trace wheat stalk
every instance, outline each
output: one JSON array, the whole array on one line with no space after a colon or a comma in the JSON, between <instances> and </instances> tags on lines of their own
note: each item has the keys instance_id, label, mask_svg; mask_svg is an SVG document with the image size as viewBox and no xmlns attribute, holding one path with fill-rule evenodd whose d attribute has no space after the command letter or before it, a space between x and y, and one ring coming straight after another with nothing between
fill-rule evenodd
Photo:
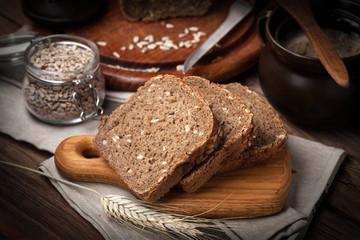
<instances>
[{"instance_id":1,"label":"wheat stalk","mask_svg":"<svg viewBox=\"0 0 360 240\"><path fill-rule=\"evenodd\" d=\"M204 239L217 238L215 233L221 231L213 220L204 218L186 216L177 214L172 214L164 212L162 208L150 205L143 201L118 195L103 195L93 189L82 186L63 179L58 178L46 173L19 165L3 161L0 160L0 163L30 171L55 180L66 184L92 192L100 196L103 209L108 216L119 223L123 224L132 229L138 229L140 233L151 234L159 238L158 234L164 235L168 238L178 239L176 236L180 236L186 239ZM204 228L209 229L214 233L211 234L203 231Z\"/></svg>"}]
</instances>

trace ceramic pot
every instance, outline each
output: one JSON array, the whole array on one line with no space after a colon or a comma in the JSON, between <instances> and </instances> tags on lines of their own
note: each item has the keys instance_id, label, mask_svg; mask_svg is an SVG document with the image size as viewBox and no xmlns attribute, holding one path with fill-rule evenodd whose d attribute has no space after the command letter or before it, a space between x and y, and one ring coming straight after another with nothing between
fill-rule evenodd
<instances>
[{"instance_id":1,"label":"ceramic pot","mask_svg":"<svg viewBox=\"0 0 360 240\"><path fill-rule=\"evenodd\" d=\"M260 15L258 23L258 29L265 46L260 57L259 66L259 77L261 86L264 93L268 100L276 109L290 120L299 123L320 126L331 126L346 123L357 119L360 111L359 97L360 93L360 54L356 54L350 57L342 58L348 71L350 79L350 84L349 88L344 88L340 86L332 79L318 59L313 57L308 57L292 52L284 47L284 40L289 32L301 31L300 27L290 15L283 9L279 7L273 11L267 12ZM322 29L328 28L338 30L345 32L352 32L360 35L360 4L349 1L329 1L317 6L313 9L315 17Z\"/></svg>"}]
</instances>

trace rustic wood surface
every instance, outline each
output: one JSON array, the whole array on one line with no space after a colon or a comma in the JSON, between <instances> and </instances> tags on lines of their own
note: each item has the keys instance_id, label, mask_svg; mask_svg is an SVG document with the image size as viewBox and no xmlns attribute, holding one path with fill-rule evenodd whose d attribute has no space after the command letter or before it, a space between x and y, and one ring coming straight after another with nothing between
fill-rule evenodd
<instances>
[{"instance_id":1,"label":"rustic wood surface","mask_svg":"<svg viewBox=\"0 0 360 240\"><path fill-rule=\"evenodd\" d=\"M82 36L96 43L100 41L106 42L107 46L98 46L102 63L102 69L106 78L107 88L126 90L135 90L154 74L147 69L158 68L157 74L164 74L183 75L181 71L177 70L177 66L183 64L185 60L221 23L226 17L232 0L225 0L217 2L204 17L177 18L164 21L147 23L141 22L128 22L122 14L117 1L110 1L109 10L95 22L85 28L81 27L67 29L65 33ZM223 82L249 69L257 63L262 46L256 32L256 17L254 12L249 15L226 36L218 43L218 47L214 48L199 61L193 68L188 71L187 75L200 75L214 82ZM139 42L143 41L146 36L152 35L155 42L161 41L161 37L167 37L172 40L178 45L180 41L192 40L194 31L190 31L187 36L181 38L177 36L192 25L208 35L201 37L200 43L195 43L190 47L179 47L178 49L162 50L158 47L152 50L148 49L145 54L141 51L146 47L140 48L133 41L134 35L140 38ZM133 51L127 49L131 42L135 46ZM164 24L173 24L174 28L166 28ZM120 56L119 59L112 53L117 52ZM120 49L125 46L127 50Z\"/></svg>"},{"instance_id":2,"label":"rustic wood surface","mask_svg":"<svg viewBox=\"0 0 360 240\"><path fill-rule=\"evenodd\" d=\"M0 239L103 239L98 231L94 228L75 211L67 203L46 178L22 171L0 166ZM345 149L347 156L339 170L327 194L319 206L309 227L305 239L359 239L360 233L360 125L329 129L321 129L302 126L291 123L281 116L285 124L288 133L336 147ZM53 155L50 153L39 150L30 144L16 140L0 132L0 159L34 168L38 167L41 162ZM18 30L23 24L31 22L22 14L20 0L0 1L0 35L8 34ZM260 88L255 67L243 74L232 79L235 81L239 81L261 94ZM16 177L21 173L21 177Z\"/></svg>"},{"instance_id":3,"label":"rustic wood surface","mask_svg":"<svg viewBox=\"0 0 360 240\"><path fill-rule=\"evenodd\" d=\"M226 173L212 177L200 190L194 193L186 193L176 188L174 188L157 202L160 203L182 205L181 209L169 210L177 213L192 216L200 214L203 217L216 218L249 217L265 216L277 213L283 208L289 192L291 175L291 166L289 152L287 147L269 161L259 165ZM57 148L55 154L55 164L62 176L75 181L83 181L107 183L119 186L126 189L130 189L118 174L110 167L105 159L100 157L93 140L94 136L91 135L75 136L65 139Z\"/></svg>"}]
</instances>

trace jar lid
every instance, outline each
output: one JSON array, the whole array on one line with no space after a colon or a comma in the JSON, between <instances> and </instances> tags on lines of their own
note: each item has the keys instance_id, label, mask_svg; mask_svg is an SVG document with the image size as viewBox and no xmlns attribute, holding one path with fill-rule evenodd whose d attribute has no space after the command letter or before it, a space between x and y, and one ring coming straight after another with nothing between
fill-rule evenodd
<instances>
[{"instance_id":1,"label":"jar lid","mask_svg":"<svg viewBox=\"0 0 360 240\"><path fill-rule=\"evenodd\" d=\"M23 62L24 54L25 49L31 44L31 41L35 39L38 35L38 33L34 32L27 32L25 33L15 33L7 35L0 37L0 64L1 66L6 65L19 64Z\"/></svg>"}]
</instances>

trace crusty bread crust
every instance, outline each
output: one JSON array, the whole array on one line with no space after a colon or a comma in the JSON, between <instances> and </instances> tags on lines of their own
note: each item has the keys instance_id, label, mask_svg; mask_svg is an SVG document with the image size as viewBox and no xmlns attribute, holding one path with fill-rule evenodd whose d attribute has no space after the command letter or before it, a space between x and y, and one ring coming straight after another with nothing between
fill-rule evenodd
<instances>
[{"instance_id":1,"label":"crusty bread crust","mask_svg":"<svg viewBox=\"0 0 360 240\"><path fill-rule=\"evenodd\" d=\"M212 4L212 0L183 0L161 1L149 1L127 0L119 0L120 7L123 14L128 21L142 21L146 22L157 21L161 19L180 17L191 16L200 16L204 15L208 11Z\"/></svg>"}]
</instances>

